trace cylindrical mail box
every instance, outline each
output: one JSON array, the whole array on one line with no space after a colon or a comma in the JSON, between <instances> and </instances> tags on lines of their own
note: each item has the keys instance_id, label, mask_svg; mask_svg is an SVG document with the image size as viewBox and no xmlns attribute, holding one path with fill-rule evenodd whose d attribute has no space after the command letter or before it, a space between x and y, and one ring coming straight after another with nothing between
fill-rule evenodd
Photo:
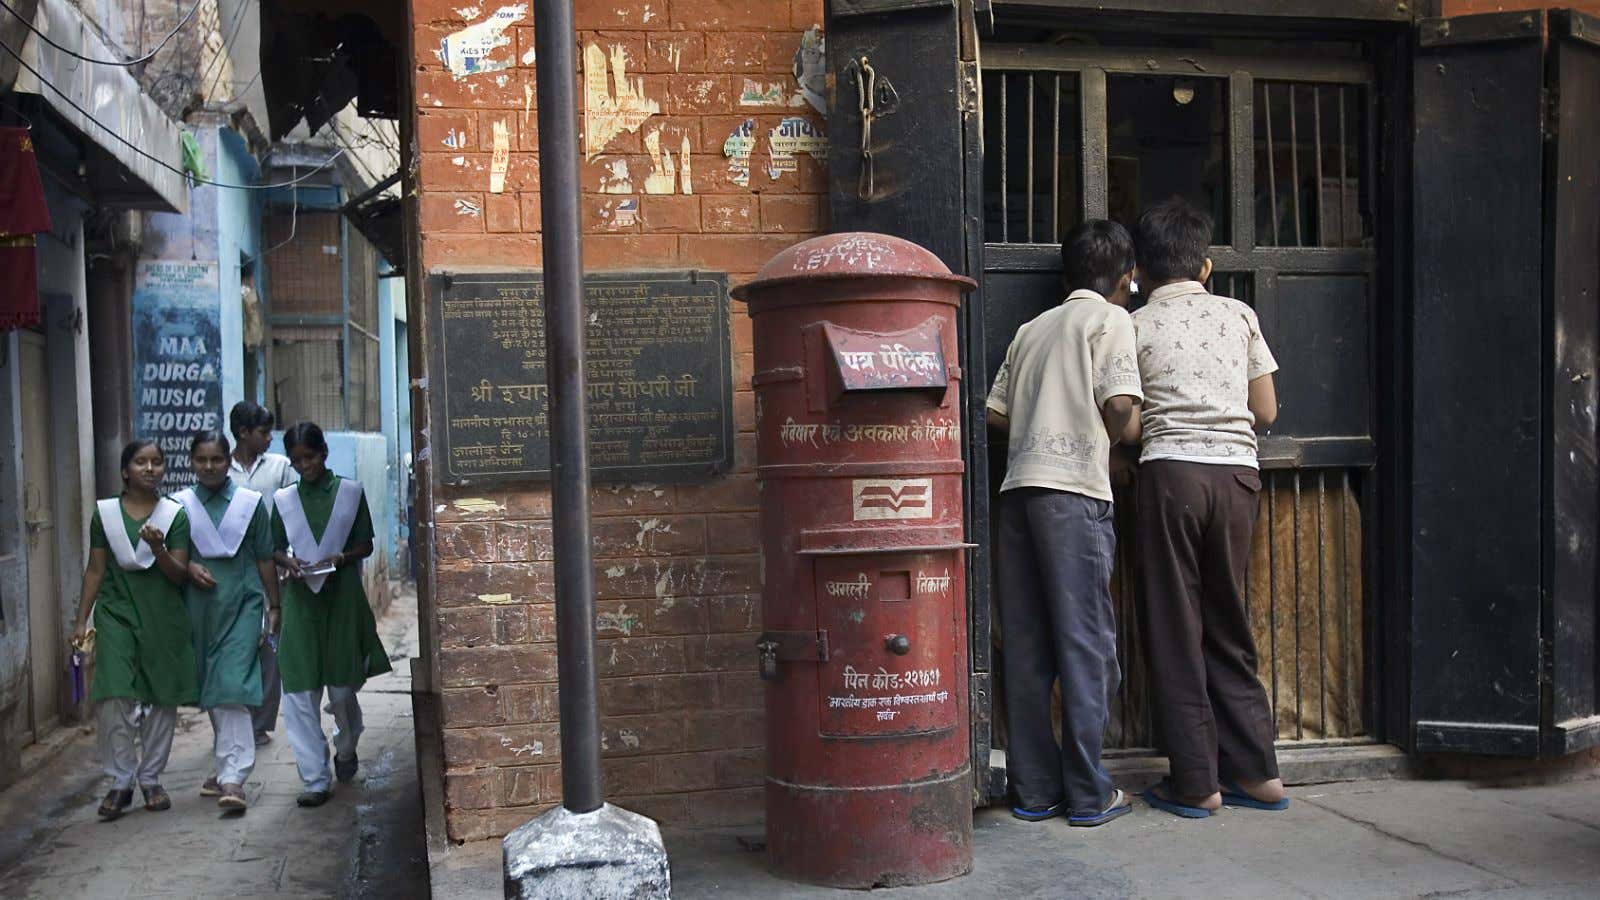
<instances>
[{"instance_id":1,"label":"cylindrical mail box","mask_svg":"<svg viewBox=\"0 0 1600 900\"><path fill-rule=\"evenodd\" d=\"M956 313L973 280L952 274L933 254L910 242L878 234L846 233L813 238L779 254L733 296L747 303L753 320L760 524L763 552L763 633L755 650L766 685L766 836L770 864L778 874L800 881L853 888L928 883L970 871L973 785L970 757L960 381Z\"/></svg>"}]
</instances>

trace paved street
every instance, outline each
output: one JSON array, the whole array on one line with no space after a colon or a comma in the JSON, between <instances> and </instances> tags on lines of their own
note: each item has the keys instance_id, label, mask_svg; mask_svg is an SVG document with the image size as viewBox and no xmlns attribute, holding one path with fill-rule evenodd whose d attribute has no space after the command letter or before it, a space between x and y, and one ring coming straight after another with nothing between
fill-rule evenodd
<instances>
[{"instance_id":1,"label":"paved street","mask_svg":"<svg viewBox=\"0 0 1600 900\"><path fill-rule=\"evenodd\" d=\"M195 897L427 897L428 891L421 804L416 772L407 657L415 654L415 596L403 591L379 626L396 671L369 682L361 695L366 727L360 744L361 773L353 785L339 787L332 801L320 809L300 809L294 801L301 788L288 742L280 727L274 742L259 750L257 765L245 788L252 807L243 817L224 817L213 800L198 797L198 787L208 773L211 730L203 712L183 710L164 784L174 798L171 811L146 813L138 804L117 822L99 823L94 812L104 791L92 735L77 733L60 742L50 762L0 795L0 896L54 898Z\"/></svg>"},{"instance_id":2,"label":"paved street","mask_svg":"<svg viewBox=\"0 0 1600 900\"><path fill-rule=\"evenodd\" d=\"M1405 898L1440 897L1509 900L1595 897L1600 881L1600 779L1520 787L1490 787L1459 781L1382 781L1293 788L1294 806L1280 815L1232 809L1205 821L1183 821L1137 804L1134 813L1103 829L1072 829L1061 821L1022 824L997 809L979 813L975 837L975 871L965 878L922 888L875 891L872 896L941 900L1044 898ZM666 836L676 900L743 900L747 898L861 897L861 893L791 885L764 872L761 853L746 849L756 829L670 833ZM485 842L452 849L434 862L435 895L456 898L499 897L498 843Z\"/></svg>"}]
</instances>

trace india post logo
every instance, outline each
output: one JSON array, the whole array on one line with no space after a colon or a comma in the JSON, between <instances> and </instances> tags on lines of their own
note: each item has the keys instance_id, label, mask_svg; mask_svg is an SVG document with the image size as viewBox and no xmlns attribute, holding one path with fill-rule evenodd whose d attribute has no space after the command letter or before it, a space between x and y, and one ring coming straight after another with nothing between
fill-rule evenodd
<instances>
[{"instance_id":1,"label":"india post logo","mask_svg":"<svg viewBox=\"0 0 1600 900\"><path fill-rule=\"evenodd\" d=\"M933 487L931 478L915 479L852 479L853 520L886 520L931 519L933 515Z\"/></svg>"}]
</instances>

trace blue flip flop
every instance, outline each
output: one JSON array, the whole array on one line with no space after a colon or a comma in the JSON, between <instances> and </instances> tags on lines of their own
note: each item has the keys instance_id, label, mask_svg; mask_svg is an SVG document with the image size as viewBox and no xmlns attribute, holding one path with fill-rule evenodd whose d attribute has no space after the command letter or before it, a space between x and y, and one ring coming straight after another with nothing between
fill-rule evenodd
<instances>
[{"instance_id":1,"label":"blue flip flop","mask_svg":"<svg viewBox=\"0 0 1600 900\"><path fill-rule=\"evenodd\" d=\"M1114 794L1112 801L1106 808L1098 813L1087 815L1073 815L1069 816L1068 824L1073 827L1094 827L1105 824L1131 811L1132 803L1124 791L1117 789Z\"/></svg>"},{"instance_id":2,"label":"blue flip flop","mask_svg":"<svg viewBox=\"0 0 1600 900\"><path fill-rule=\"evenodd\" d=\"M1154 808L1162 810L1183 818L1198 819L1211 817L1213 812L1202 807L1188 806L1160 796L1155 791L1155 787L1145 790L1141 795L1145 802Z\"/></svg>"},{"instance_id":3,"label":"blue flip flop","mask_svg":"<svg viewBox=\"0 0 1600 900\"><path fill-rule=\"evenodd\" d=\"M1286 796L1275 802L1271 803L1254 798L1236 784L1231 782L1222 784L1221 797L1224 805L1266 811L1281 811L1287 809L1290 804L1290 799Z\"/></svg>"},{"instance_id":4,"label":"blue flip flop","mask_svg":"<svg viewBox=\"0 0 1600 900\"><path fill-rule=\"evenodd\" d=\"M1047 807L1037 808L1030 808L1018 806L1012 806L1012 815L1019 820L1034 822L1042 821L1059 816L1063 810L1065 801L1058 801L1057 803Z\"/></svg>"}]
</instances>

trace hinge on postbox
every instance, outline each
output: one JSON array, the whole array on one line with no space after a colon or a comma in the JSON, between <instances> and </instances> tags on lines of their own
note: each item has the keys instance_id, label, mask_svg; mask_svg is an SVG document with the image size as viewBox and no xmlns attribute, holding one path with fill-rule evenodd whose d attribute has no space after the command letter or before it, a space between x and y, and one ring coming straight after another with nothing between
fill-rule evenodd
<instances>
[{"instance_id":1,"label":"hinge on postbox","mask_svg":"<svg viewBox=\"0 0 1600 900\"><path fill-rule=\"evenodd\" d=\"M872 143L872 125L876 119L893 114L899 102L898 93L888 78L878 76L871 64L868 56L864 55L846 64L846 74L854 80L857 86L858 108L861 119L861 136L860 141L861 167L858 182L858 197L864 201L870 201L875 190L875 164Z\"/></svg>"},{"instance_id":2,"label":"hinge on postbox","mask_svg":"<svg viewBox=\"0 0 1600 900\"><path fill-rule=\"evenodd\" d=\"M777 662L825 662L829 659L827 632L822 630L810 631L767 631L762 633L756 645L758 653L760 677L766 681L777 678Z\"/></svg>"}]
</instances>

